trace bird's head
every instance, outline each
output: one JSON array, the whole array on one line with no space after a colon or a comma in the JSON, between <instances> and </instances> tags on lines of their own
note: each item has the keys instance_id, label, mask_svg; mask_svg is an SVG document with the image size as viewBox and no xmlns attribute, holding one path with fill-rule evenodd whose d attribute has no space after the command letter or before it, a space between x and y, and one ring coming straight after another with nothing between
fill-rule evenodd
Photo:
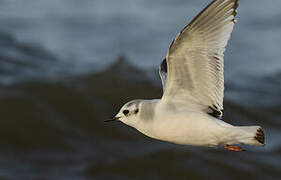
<instances>
[{"instance_id":1,"label":"bird's head","mask_svg":"<svg viewBox=\"0 0 281 180\"><path fill-rule=\"evenodd\" d=\"M140 111L141 105L140 107L141 100L134 100L129 102L124 105L123 106L117 114L116 116L111 119L106 121L106 122L115 121L120 121L130 126L135 127L137 123L139 118L138 117L140 113Z\"/></svg>"}]
</instances>

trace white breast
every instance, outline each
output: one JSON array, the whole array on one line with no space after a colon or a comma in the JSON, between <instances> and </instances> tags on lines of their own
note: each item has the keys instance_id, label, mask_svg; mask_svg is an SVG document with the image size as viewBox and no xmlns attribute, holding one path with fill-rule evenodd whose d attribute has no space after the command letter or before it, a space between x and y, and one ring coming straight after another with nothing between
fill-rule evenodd
<instances>
[{"instance_id":1,"label":"white breast","mask_svg":"<svg viewBox=\"0 0 281 180\"><path fill-rule=\"evenodd\" d=\"M190 145L203 146L217 146L220 142L220 138L226 130L230 125L222 121L213 118L207 114L198 112L186 111L182 113L156 113L153 121L148 124L149 128L146 127L144 132L140 127L140 131L150 137L161 140L172 142L178 144Z\"/></svg>"}]
</instances>

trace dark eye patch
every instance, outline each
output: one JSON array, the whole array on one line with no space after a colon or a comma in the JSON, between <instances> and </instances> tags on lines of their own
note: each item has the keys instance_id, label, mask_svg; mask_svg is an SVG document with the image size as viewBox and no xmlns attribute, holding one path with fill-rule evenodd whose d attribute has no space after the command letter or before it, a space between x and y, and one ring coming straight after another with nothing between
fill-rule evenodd
<instances>
[{"instance_id":1,"label":"dark eye patch","mask_svg":"<svg viewBox=\"0 0 281 180\"><path fill-rule=\"evenodd\" d=\"M129 113L129 110L123 110L123 114L126 115Z\"/></svg>"},{"instance_id":2,"label":"dark eye patch","mask_svg":"<svg viewBox=\"0 0 281 180\"><path fill-rule=\"evenodd\" d=\"M139 109L137 109L133 112L135 112L136 115L139 111Z\"/></svg>"}]
</instances>

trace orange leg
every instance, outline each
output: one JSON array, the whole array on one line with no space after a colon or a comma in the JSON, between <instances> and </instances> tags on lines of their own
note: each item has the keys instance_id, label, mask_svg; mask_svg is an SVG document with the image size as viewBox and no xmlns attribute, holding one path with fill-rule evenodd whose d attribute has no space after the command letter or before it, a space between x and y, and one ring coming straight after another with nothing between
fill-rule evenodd
<instances>
[{"instance_id":1,"label":"orange leg","mask_svg":"<svg viewBox=\"0 0 281 180\"><path fill-rule=\"evenodd\" d=\"M245 151L245 150L238 146L236 146L224 145L224 148L228 150L233 151L240 152Z\"/></svg>"}]
</instances>

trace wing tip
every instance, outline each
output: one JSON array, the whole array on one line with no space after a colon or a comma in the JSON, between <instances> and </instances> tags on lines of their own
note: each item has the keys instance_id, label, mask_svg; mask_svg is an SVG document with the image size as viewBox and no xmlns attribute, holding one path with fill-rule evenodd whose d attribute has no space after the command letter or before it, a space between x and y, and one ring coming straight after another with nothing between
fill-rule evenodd
<instances>
[{"instance_id":1,"label":"wing tip","mask_svg":"<svg viewBox=\"0 0 281 180\"><path fill-rule=\"evenodd\" d=\"M229 15L234 17L230 21L235 24L237 21L235 17L236 17L237 13L237 9L239 6L239 0L213 0L212 2L208 4L205 8L192 19L190 23L189 23L181 30L179 34L182 34L189 26L193 26L192 25L197 19L197 18L201 17L199 16L205 12L203 11L205 11L214 4L219 1L222 1L218 3L217 6L221 6L220 5L230 1L230 2L234 2L233 6L230 8L233 10L231 14ZM171 48L177 38L175 38L170 45L170 49Z\"/></svg>"},{"instance_id":2,"label":"wing tip","mask_svg":"<svg viewBox=\"0 0 281 180\"><path fill-rule=\"evenodd\" d=\"M239 0L234 0L235 3L234 4L232 8L233 9L233 13L232 14L234 18L231 20L235 25L237 22L236 15L237 17L237 9L239 6L239 2L238 4Z\"/></svg>"},{"instance_id":3,"label":"wing tip","mask_svg":"<svg viewBox=\"0 0 281 180\"><path fill-rule=\"evenodd\" d=\"M233 6L234 12L233 10L234 14L234 18L237 14L237 9L239 6L239 2L238 4L239 0L235 0L235 2Z\"/></svg>"}]
</instances>

